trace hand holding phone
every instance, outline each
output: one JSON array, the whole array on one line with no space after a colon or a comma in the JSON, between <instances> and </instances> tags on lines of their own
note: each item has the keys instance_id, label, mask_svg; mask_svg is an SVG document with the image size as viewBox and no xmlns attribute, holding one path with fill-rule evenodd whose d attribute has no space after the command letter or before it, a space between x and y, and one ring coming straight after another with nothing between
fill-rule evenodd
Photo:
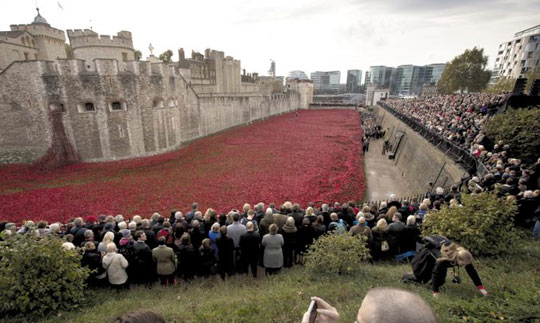
<instances>
[{"instance_id":1,"label":"hand holding phone","mask_svg":"<svg viewBox=\"0 0 540 323\"><path fill-rule=\"evenodd\" d=\"M312 300L308 308L307 313L309 313L309 323L314 323L316 319L317 315L317 302L314 300Z\"/></svg>"}]
</instances>

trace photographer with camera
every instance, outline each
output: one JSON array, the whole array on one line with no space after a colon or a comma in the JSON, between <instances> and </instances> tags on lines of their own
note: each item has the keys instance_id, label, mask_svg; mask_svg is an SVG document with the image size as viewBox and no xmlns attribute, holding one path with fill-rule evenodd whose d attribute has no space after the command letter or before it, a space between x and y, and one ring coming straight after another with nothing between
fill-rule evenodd
<instances>
[{"instance_id":1,"label":"photographer with camera","mask_svg":"<svg viewBox=\"0 0 540 323\"><path fill-rule=\"evenodd\" d=\"M454 243L442 246L440 256L436 261L432 274L432 292L433 296L437 297L441 286L445 283L448 268L452 267L454 271L454 277L452 280L453 283L461 283L461 278L459 275L459 268L463 266L471 279L479 291L483 296L487 296L487 292L482 285L481 279L480 278L472 263L473 258L470 252Z\"/></svg>"}]
</instances>

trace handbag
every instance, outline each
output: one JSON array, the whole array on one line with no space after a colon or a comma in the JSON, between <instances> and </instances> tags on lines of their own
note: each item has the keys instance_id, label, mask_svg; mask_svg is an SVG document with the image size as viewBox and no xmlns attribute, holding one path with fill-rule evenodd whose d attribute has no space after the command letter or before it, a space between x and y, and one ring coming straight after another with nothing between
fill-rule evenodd
<instances>
[{"instance_id":1,"label":"handbag","mask_svg":"<svg viewBox=\"0 0 540 323\"><path fill-rule=\"evenodd\" d=\"M381 237L381 251L384 252L388 251L389 249L389 245L387 241L386 240L382 240L382 234L383 233L379 232Z\"/></svg>"}]
</instances>

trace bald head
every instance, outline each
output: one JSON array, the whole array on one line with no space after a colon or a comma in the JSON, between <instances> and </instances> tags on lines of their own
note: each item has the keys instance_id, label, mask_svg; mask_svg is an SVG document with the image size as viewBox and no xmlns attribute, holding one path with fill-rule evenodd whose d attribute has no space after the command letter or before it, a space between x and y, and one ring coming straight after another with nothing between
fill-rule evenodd
<instances>
[{"instance_id":1,"label":"bald head","mask_svg":"<svg viewBox=\"0 0 540 323\"><path fill-rule=\"evenodd\" d=\"M250 221L246 223L246 230L248 231L252 231L254 230L254 226L252 221Z\"/></svg>"},{"instance_id":2,"label":"bald head","mask_svg":"<svg viewBox=\"0 0 540 323\"><path fill-rule=\"evenodd\" d=\"M422 298L415 294L407 291L393 288L374 288L369 291L364 298L357 315L357 322L362 323L414 323L436 323L438 320L429 306Z\"/></svg>"}]
</instances>

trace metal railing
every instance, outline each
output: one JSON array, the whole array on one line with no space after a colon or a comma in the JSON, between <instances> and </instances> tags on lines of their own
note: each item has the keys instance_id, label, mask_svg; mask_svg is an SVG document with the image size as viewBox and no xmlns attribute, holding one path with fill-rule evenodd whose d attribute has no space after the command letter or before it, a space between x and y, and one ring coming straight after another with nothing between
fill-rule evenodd
<instances>
[{"instance_id":1,"label":"metal railing","mask_svg":"<svg viewBox=\"0 0 540 323\"><path fill-rule=\"evenodd\" d=\"M462 164L464 168L470 175L477 174L482 177L488 172L485 166L467 151L432 130L427 128L412 118L396 110L386 103L381 101L377 104L403 122L411 128L444 153L452 158L457 163Z\"/></svg>"}]
</instances>

